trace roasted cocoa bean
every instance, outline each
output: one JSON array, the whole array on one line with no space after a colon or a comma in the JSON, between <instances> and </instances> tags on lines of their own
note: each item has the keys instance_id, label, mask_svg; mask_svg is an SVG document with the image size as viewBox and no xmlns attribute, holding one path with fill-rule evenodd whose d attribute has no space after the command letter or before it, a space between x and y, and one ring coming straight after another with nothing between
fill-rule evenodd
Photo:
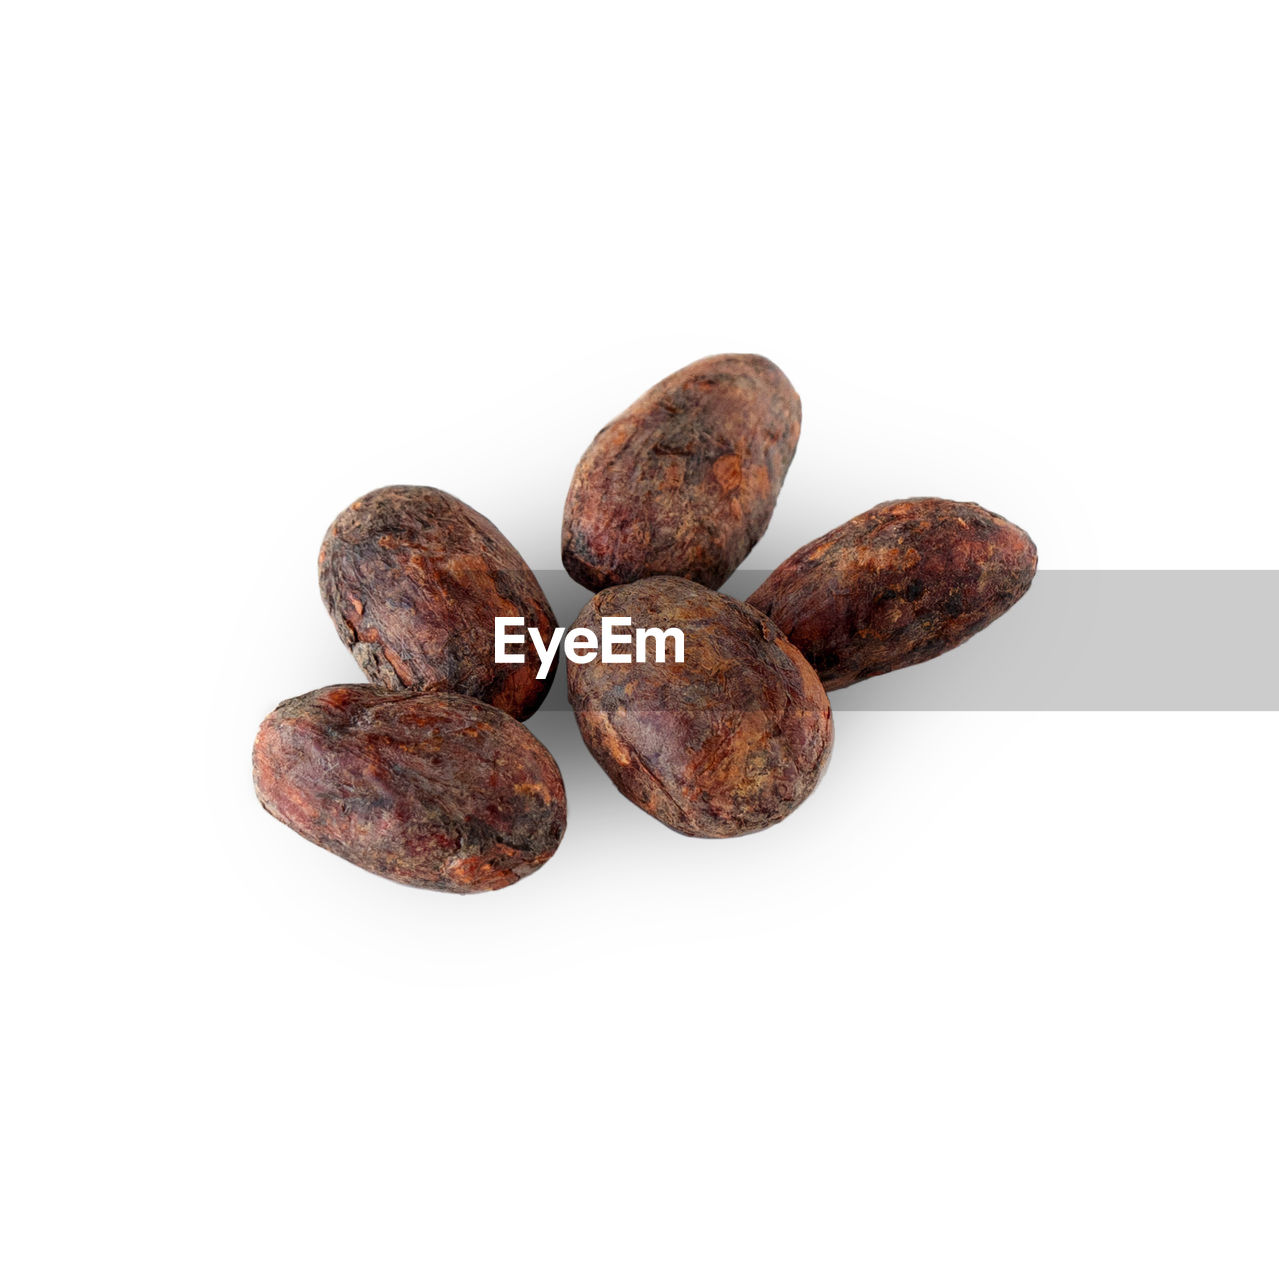
<instances>
[{"instance_id":1,"label":"roasted cocoa bean","mask_svg":"<svg viewBox=\"0 0 1279 1280\"><path fill-rule=\"evenodd\" d=\"M655 575L679 575L716 589L726 581L766 530L799 437L801 413L799 397L783 373L770 361L758 355L721 355L700 360L662 380L598 433L576 468L566 502L562 530L562 560L570 576L593 591Z\"/></svg>"},{"instance_id":2,"label":"roasted cocoa bean","mask_svg":"<svg viewBox=\"0 0 1279 1280\"><path fill-rule=\"evenodd\" d=\"M371 681L382 688L450 691L474 696L524 720L538 708L554 677L554 668L540 681L533 663L497 664L494 658L494 618L519 615L546 635L556 626L553 612L534 574L509 541L486 518L450 494L432 487L399 485L374 490L339 514L325 537L318 561L322 596L339 634Z\"/></svg>"},{"instance_id":3,"label":"roasted cocoa bean","mask_svg":"<svg viewBox=\"0 0 1279 1280\"><path fill-rule=\"evenodd\" d=\"M827 691L935 657L961 644L1007 611L1028 590L1037 568L1036 546L1022 529L977 505L929 497L882 503L801 548L780 565L749 598L749 603L770 616L816 669Z\"/></svg>"},{"instance_id":4,"label":"roasted cocoa bean","mask_svg":"<svg viewBox=\"0 0 1279 1280\"><path fill-rule=\"evenodd\" d=\"M285 701L262 722L253 750L253 775L258 798L268 812L308 840L373 873L407 885L458 894L504 888L541 867L556 850L566 827L566 800L560 772L546 748L510 715L478 700L452 693L389 693L367 685L337 685Z\"/></svg>"},{"instance_id":5,"label":"roasted cocoa bean","mask_svg":"<svg viewBox=\"0 0 1279 1280\"><path fill-rule=\"evenodd\" d=\"M575 624L600 635L602 617L631 617L634 627L677 628L684 632L684 663L652 661L654 646L647 646L648 662L568 664L568 696L586 745L622 794L674 830L693 836L728 837L760 830L787 816L812 792L828 762L833 732L830 705L815 673L775 624L749 606L681 578L659 577L603 590L584 607Z\"/></svg>"}]
</instances>

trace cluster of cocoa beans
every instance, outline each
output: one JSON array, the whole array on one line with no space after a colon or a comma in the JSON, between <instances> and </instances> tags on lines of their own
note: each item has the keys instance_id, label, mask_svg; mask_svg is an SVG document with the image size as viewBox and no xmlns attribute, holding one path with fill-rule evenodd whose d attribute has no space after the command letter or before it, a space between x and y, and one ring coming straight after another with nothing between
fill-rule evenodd
<instances>
[{"instance_id":1,"label":"cluster of cocoa beans","mask_svg":"<svg viewBox=\"0 0 1279 1280\"><path fill-rule=\"evenodd\" d=\"M826 692L945 653L995 620L1025 593L1036 571L1036 547L1020 528L975 504L926 497L882 503L797 550L743 603L718 591L764 533L799 439L800 399L780 368L758 355L723 355L700 360L658 383L595 437L575 470L564 511L561 554L569 575L595 593L575 622L598 637L603 617L630 617L634 626L682 629L684 662L570 664L568 697L589 750L624 796L674 830L693 836L728 837L762 830L791 813L814 789L829 761L834 729ZM256 793L266 810L309 840L364 868L404 884L462 893L505 887L546 863L562 840L568 816L563 781L551 754L522 723L540 706L556 673L528 663L499 664L494 651L494 619L519 616L548 636L557 623L534 573L499 530L471 507L437 488L392 485L364 496L336 517L318 557L321 592L334 624L371 683L328 687L283 702L262 722L252 755Z\"/></svg>"}]
</instances>

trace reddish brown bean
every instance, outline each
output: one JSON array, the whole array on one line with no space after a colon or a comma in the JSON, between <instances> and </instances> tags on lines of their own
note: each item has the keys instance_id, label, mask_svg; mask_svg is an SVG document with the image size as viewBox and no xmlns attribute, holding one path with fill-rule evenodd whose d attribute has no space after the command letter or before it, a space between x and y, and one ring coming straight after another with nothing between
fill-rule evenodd
<instances>
[{"instance_id":1,"label":"reddish brown bean","mask_svg":"<svg viewBox=\"0 0 1279 1280\"><path fill-rule=\"evenodd\" d=\"M519 615L547 636L557 623L537 578L509 541L483 516L447 492L430 487L399 485L374 490L339 514L325 537L318 561L322 597L339 634L371 681L384 689L448 690L473 696L525 720L539 707L554 677L554 668L540 681L535 663L497 664L494 657L494 618Z\"/></svg>"},{"instance_id":2,"label":"reddish brown bean","mask_svg":"<svg viewBox=\"0 0 1279 1280\"><path fill-rule=\"evenodd\" d=\"M560 772L546 748L511 716L475 699L451 693L388 693L367 685L337 685L282 702L262 723L254 746L253 771L257 796L268 812L308 840L373 873L407 885L455 893L472 893L504 887L540 868L554 853L566 828L566 800Z\"/></svg>"},{"instance_id":3,"label":"reddish brown bean","mask_svg":"<svg viewBox=\"0 0 1279 1280\"><path fill-rule=\"evenodd\" d=\"M634 627L680 628L684 633L684 663L673 663L673 644L664 663L653 662L654 646L647 646L648 662L568 664L568 696L586 745L622 794L674 830L693 836L728 837L758 831L786 817L813 791L828 762L834 732L829 703L814 671L771 621L747 605L683 579L661 576L599 592L585 607L575 623L599 635L603 616L632 617Z\"/></svg>"},{"instance_id":4,"label":"reddish brown bean","mask_svg":"<svg viewBox=\"0 0 1279 1280\"><path fill-rule=\"evenodd\" d=\"M748 602L771 617L817 670L827 691L935 657L963 643L1007 611L1029 588L1037 566L1036 546L1021 528L975 504L932 498L917 498L880 504L801 548L780 565L750 597Z\"/></svg>"},{"instance_id":5,"label":"reddish brown bean","mask_svg":"<svg viewBox=\"0 0 1279 1280\"><path fill-rule=\"evenodd\" d=\"M798 395L778 366L758 355L721 355L699 360L658 383L598 433L576 468L565 505L562 532L562 560L570 576L593 591L653 575L678 575L717 589L739 565L766 530L800 433L801 408Z\"/></svg>"}]
</instances>

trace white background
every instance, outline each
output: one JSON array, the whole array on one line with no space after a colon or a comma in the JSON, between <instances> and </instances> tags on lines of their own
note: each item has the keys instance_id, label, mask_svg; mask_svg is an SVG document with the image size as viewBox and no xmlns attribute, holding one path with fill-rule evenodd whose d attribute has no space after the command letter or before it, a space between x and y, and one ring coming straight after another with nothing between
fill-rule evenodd
<instances>
[{"instance_id":1,"label":"white background","mask_svg":"<svg viewBox=\"0 0 1279 1280\"><path fill-rule=\"evenodd\" d=\"M6 688L4 1206L0 1259L13 1277L1275 1276L1279 1147L1274 716L840 713L833 766L813 799L781 827L737 842L692 842L668 832L613 793L563 713L533 719L567 777L571 827L554 861L514 889L460 900L382 882L305 843L258 809L248 780L255 724L283 697L359 675L320 607L313 560L327 521L362 491L394 481L441 485L492 517L538 569L557 565L560 504L575 460L595 430L661 375L716 350L761 351L785 368L805 400L804 434L772 527L747 564L761 568L876 501L924 493L981 501L1031 530L1046 568L1279 568L1274 512L1279 332L1276 16L1268 3L351 5L256 3L8 6L0 29L2 419L6 428Z\"/></svg>"}]
</instances>

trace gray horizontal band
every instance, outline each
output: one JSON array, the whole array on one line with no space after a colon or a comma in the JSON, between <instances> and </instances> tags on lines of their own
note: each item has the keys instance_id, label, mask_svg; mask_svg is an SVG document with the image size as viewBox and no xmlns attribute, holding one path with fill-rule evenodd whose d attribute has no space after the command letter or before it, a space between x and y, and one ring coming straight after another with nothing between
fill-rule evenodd
<instances>
[{"instance_id":1,"label":"gray horizontal band","mask_svg":"<svg viewBox=\"0 0 1279 1280\"><path fill-rule=\"evenodd\" d=\"M941 657L832 693L835 710L995 710L1096 711L1279 710L1279 677L1275 655L1279 648L1279 571L1045 570L1037 575L1029 593L1007 614L964 645ZM537 571L560 623L568 627L590 595L562 570ZM725 593L745 599L767 575L761 571L739 571L725 586ZM562 671L544 705L545 710L568 709Z\"/></svg>"}]
</instances>

